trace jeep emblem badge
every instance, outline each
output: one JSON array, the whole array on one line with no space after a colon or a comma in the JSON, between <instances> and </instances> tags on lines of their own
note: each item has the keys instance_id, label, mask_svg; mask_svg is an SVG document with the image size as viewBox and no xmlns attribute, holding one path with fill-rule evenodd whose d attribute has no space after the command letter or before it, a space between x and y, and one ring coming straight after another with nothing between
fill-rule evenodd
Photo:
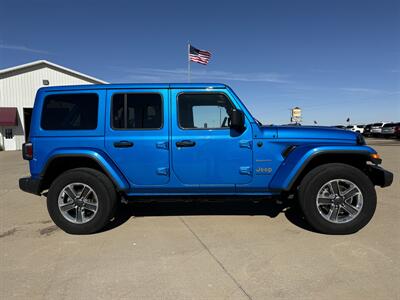
<instances>
[{"instance_id":1,"label":"jeep emblem badge","mask_svg":"<svg viewBox=\"0 0 400 300\"><path fill-rule=\"evenodd\" d=\"M256 173L270 173L272 172L272 168L262 168L260 167L256 169Z\"/></svg>"}]
</instances>

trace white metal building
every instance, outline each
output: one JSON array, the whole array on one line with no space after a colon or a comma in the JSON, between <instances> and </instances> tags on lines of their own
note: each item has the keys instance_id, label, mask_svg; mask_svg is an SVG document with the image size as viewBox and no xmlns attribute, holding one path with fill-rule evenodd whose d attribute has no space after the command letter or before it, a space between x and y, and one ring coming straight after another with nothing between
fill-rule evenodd
<instances>
[{"instance_id":1,"label":"white metal building","mask_svg":"<svg viewBox=\"0 0 400 300\"><path fill-rule=\"evenodd\" d=\"M41 60L1 70L0 71L0 149L7 150L20 150L22 146L29 134L31 114L36 93L39 88L45 86L68 85L91 84L105 84L107 82L44 60Z\"/></svg>"}]
</instances>

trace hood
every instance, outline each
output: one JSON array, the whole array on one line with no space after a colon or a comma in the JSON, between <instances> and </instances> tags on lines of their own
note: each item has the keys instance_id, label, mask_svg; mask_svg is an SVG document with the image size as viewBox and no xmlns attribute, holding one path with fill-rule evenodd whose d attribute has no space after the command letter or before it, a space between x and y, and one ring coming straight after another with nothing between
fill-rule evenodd
<instances>
[{"instance_id":1,"label":"hood","mask_svg":"<svg viewBox=\"0 0 400 300\"><path fill-rule=\"evenodd\" d=\"M279 139L316 139L339 140L352 140L356 141L359 134L348 130L341 129L329 127L315 126L275 126L277 134Z\"/></svg>"}]
</instances>

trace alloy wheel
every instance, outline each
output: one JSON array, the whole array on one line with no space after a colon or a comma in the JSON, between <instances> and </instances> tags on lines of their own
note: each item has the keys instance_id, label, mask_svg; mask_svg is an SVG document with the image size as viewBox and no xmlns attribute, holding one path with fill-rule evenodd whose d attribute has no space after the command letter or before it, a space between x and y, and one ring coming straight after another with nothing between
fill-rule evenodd
<instances>
[{"instance_id":1,"label":"alloy wheel","mask_svg":"<svg viewBox=\"0 0 400 300\"><path fill-rule=\"evenodd\" d=\"M361 211L363 206L363 198L362 193L358 186L349 180L341 179L334 179L324 184L319 191L316 198L316 203L318 211L323 218L328 221L335 224L342 223L347 223L355 219Z\"/></svg>"},{"instance_id":2,"label":"alloy wheel","mask_svg":"<svg viewBox=\"0 0 400 300\"><path fill-rule=\"evenodd\" d=\"M59 195L58 200L58 206L61 213L64 218L71 222L75 224L82 224L88 222L94 218L98 210L98 198L94 190L86 184L77 182L69 184L62 189Z\"/></svg>"}]
</instances>

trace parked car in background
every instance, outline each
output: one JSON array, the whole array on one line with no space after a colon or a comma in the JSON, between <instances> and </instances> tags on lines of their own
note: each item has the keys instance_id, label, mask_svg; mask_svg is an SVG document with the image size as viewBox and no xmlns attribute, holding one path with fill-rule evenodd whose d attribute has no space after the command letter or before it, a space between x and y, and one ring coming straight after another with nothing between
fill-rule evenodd
<instances>
[{"instance_id":1,"label":"parked car in background","mask_svg":"<svg viewBox=\"0 0 400 300\"><path fill-rule=\"evenodd\" d=\"M365 125L365 126L362 134L366 137L372 136L371 135L371 128L373 124L369 124Z\"/></svg>"},{"instance_id":2,"label":"parked car in background","mask_svg":"<svg viewBox=\"0 0 400 300\"><path fill-rule=\"evenodd\" d=\"M378 122L380 123L376 123L372 124L371 129L371 135L375 137L376 137L380 136L382 131L382 127L387 123L384 122Z\"/></svg>"},{"instance_id":3,"label":"parked car in background","mask_svg":"<svg viewBox=\"0 0 400 300\"><path fill-rule=\"evenodd\" d=\"M364 131L364 129L365 125L350 125L345 127L347 128L345 129L350 130L354 132L361 133L365 132Z\"/></svg>"},{"instance_id":4,"label":"parked car in background","mask_svg":"<svg viewBox=\"0 0 400 300\"><path fill-rule=\"evenodd\" d=\"M398 122L397 125L395 127L395 132L394 136L398 139L400 139L400 127Z\"/></svg>"},{"instance_id":5,"label":"parked car in background","mask_svg":"<svg viewBox=\"0 0 400 300\"><path fill-rule=\"evenodd\" d=\"M400 124L399 122L395 123L386 123L382 128L381 133L383 137L388 138L396 136L396 128L397 130L397 136L399 136Z\"/></svg>"}]
</instances>

